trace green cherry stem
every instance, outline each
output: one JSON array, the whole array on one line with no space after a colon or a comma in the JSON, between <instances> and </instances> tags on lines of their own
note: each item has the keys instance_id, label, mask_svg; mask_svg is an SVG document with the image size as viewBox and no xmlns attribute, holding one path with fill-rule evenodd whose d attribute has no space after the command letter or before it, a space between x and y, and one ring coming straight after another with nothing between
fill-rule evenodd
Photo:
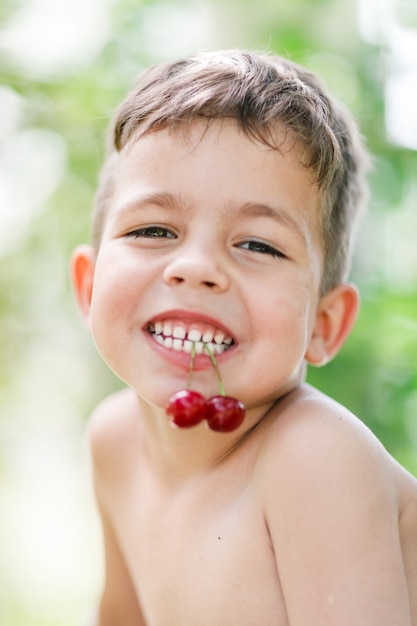
<instances>
[{"instance_id":1,"label":"green cherry stem","mask_svg":"<svg viewBox=\"0 0 417 626\"><path fill-rule=\"evenodd\" d=\"M192 342L189 370L187 382L187 389L191 388L192 377L194 369L194 364L196 353L196 351L195 342Z\"/></svg>"},{"instance_id":2,"label":"green cherry stem","mask_svg":"<svg viewBox=\"0 0 417 626\"><path fill-rule=\"evenodd\" d=\"M216 373L218 383L220 392L220 395L225 396L226 396L225 390L220 374L216 359L213 352L212 351L206 343L204 343L204 349L207 353L210 358Z\"/></svg>"}]
</instances>

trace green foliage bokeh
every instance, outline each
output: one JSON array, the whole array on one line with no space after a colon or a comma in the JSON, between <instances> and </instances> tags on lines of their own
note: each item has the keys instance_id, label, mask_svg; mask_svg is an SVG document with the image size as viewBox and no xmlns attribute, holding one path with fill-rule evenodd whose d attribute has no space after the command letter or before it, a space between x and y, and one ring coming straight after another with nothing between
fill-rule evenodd
<instances>
[{"instance_id":1,"label":"green foliage bokeh","mask_svg":"<svg viewBox=\"0 0 417 626\"><path fill-rule=\"evenodd\" d=\"M350 408L363 419L398 460L417 476L417 271L408 271L405 278L391 265L403 258L402 239L416 223L415 218L404 219L405 230L390 230L390 224L399 215L415 214L417 203L417 153L388 143L384 123L384 50L361 40L358 31L355 6L350 0L296 0L292 2L233 0L225 4L219 0L208 0L216 47L243 47L279 52L320 72L331 91L353 111L373 156L375 165L370 175L371 197L358 242L351 278L360 286L362 302L360 316L350 339L331 365L307 372L309 381ZM44 76L23 68L0 47L0 83L22 98L24 112L19 129L37 128L52 131L63 140L66 150L66 165L59 185L27 223L16 219L17 243L0 251L0 407L13 396L27 354L32 344L56 345L73 360L82 363L86 382L66 385L63 401L72 403L82 427L95 403L120 385L99 361L75 311L68 275L68 263L72 248L89 239L90 211L99 169L103 159L106 130L111 114L142 68L157 61L155 49L167 50L167 32L155 30L151 50L142 33L151 10L178 11L180 16L194 9L192 4L182 0L170 2L122 0L104 4L110 26L105 40L92 62L78 63ZM6 1L0 11L0 19L5 25L26 2ZM169 32L171 50L181 49L182 30ZM25 623L21 606L14 619L10 613L8 626ZM0 415L0 445L5 421L5 414ZM5 448L0 447L0 478ZM66 343L63 334L71 335Z\"/></svg>"}]
</instances>

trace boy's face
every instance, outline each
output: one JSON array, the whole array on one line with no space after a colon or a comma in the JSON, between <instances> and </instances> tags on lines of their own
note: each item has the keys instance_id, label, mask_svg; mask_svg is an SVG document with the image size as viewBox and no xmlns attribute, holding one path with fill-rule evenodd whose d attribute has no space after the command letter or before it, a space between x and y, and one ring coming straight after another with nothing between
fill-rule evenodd
<instances>
[{"instance_id":1,"label":"boy's face","mask_svg":"<svg viewBox=\"0 0 417 626\"><path fill-rule=\"evenodd\" d=\"M172 393L185 387L190 363L190 344L181 339L215 336L219 344L217 360L227 394L240 398L249 408L266 404L294 386L300 378L316 321L323 256L318 222L320 194L310 171L301 165L294 141L284 138L281 151L272 150L247 138L233 122L213 122L207 129L203 122L196 121L187 132L162 130L142 137L124 150L116 176L114 200L107 219L95 265L91 304L88 311L90 326L98 348L111 368L150 403L163 407ZM196 356L192 387L207 396L218 393L216 376L208 356L204 354ZM170 338L170 327L178 337Z\"/></svg>"}]
</instances>

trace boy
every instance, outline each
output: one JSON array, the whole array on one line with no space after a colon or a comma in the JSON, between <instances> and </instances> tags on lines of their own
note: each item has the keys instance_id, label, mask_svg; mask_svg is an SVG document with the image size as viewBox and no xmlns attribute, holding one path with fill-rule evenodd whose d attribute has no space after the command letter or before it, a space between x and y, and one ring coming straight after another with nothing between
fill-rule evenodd
<instances>
[{"instance_id":1,"label":"boy","mask_svg":"<svg viewBox=\"0 0 417 626\"><path fill-rule=\"evenodd\" d=\"M129 387L104 401L93 415L89 427L97 500L103 524L106 572L98 620L99 626L417 626L417 482L390 457L368 429L345 408L303 383L306 364L323 365L335 355L351 331L358 309L358 291L347 281L352 229L363 195L364 150L349 116L326 95L315 76L282 58L232 51L206 54L147 70L117 112L112 132L113 140L96 197L92 246L80 246L72 257L72 273L78 304L104 360ZM240 427L228 433L214 432L203 422L191 428L174 428L165 408L172 394L185 387L192 369L191 388L207 398L218 393L217 375L207 351L215 351L218 368L227 393L246 404L246 416Z\"/></svg>"}]
</instances>

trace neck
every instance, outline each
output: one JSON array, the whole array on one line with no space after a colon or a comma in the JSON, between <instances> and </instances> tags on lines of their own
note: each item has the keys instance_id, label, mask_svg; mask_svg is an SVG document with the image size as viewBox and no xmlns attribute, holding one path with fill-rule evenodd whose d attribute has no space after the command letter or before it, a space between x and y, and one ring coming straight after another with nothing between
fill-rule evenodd
<instances>
[{"instance_id":1,"label":"neck","mask_svg":"<svg viewBox=\"0 0 417 626\"><path fill-rule=\"evenodd\" d=\"M149 460L155 472L159 474L161 480L170 485L174 485L187 481L200 474L211 471L228 458L247 442L250 436L264 421L274 403L269 404L247 411L245 419L241 427L230 433L219 433L211 431L205 422L190 428L177 428L170 423L164 411L150 406L139 399L140 410L142 417L145 445Z\"/></svg>"}]
</instances>

